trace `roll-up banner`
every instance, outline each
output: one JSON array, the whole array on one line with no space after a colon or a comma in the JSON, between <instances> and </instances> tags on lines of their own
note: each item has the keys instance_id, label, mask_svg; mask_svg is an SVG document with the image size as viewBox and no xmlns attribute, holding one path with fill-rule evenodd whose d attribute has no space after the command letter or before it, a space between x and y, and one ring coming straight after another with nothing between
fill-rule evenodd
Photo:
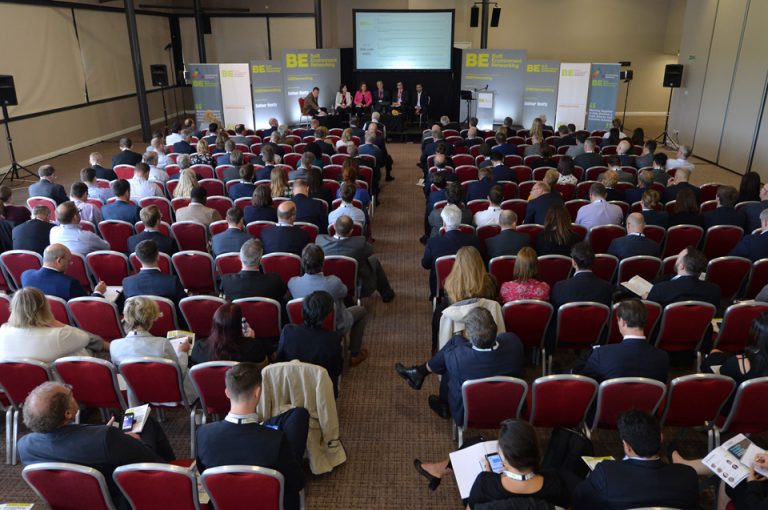
<instances>
[{"instance_id":1,"label":"roll-up banner","mask_svg":"<svg viewBox=\"0 0 768 510\"><path fill-rule=\"evenodd\" d=\"M340 49L314 49L310 50L294 49L283 50L283 65L285 108L285 122L291 124L299 123L301 114L298 99L305 97L315 86L321 90L318 99L318 106L328 108L329 112L334 106L335 98L340 82Z\"/></svg>"},{"instance_id":2,"label":"roll-up banner","mask_svg":"<svg viewBox=\"0 0 768 510\"><path fill-rule=\"evenodd\" d=\"M215 122L222 127L224 123L219 70L219 64L187 64L187 75L191 78L193 97L196 113L196 122L203 128L207 128L208 124Z\"/></svg>"},{"instance_id":3,"label":"roll-up banner","mask_svg":"<svg viewBox=\"0 0 768 510\"><path fill-rule=\"evenodd\" d=\"M592 64L591 69L589 100L586 129L590 131L597 130L610 130L614 118L619 89L620 64Z\"/></svg>"},{"instance_id":4,"label":"roll-up banner","mask_svg":"<svg viewBox=\"0 0 768 510\"><path fill-rule=\"evenodd\" d=\"M558 86L558 101L555 125L574 123L577 129L584 129L590 78L591 63L562 63L560 67L560 76Z\"/></svg>"},{"instance_id":5,"label":"roll-up banner","mask_svg":"<svg viewBox=\"0 0 768 510\"><path fill-rule=\"evenodd\" d=\"M522 98L524 89L526 50L462 50L462 61L461 89L473 91L473 97L477 97L476 91L494 91L494 122L501 123L505 117L510 116L515 122L519 122L523 115L523 103ZM465 100L460 102L461 121L467 118L467 109ZM471 115L476 113L477 104L473 104Z\"/></svg>"},{"instance_id":6,"label":"roll-up banner","mask_svg":"<svg viewBox=\"0 0 768 510\"><path fill-rule=\"evenodd\" d=\"M228 129L234 129L236 125L242 124L248 129L253 129L253 109L251 95L250 68L248 64L241 64L228 63L219 65L221 93L225 126Z\"/></svg>"},{"instance_id":7,"label":"roll-up banner","mask_svg":"<svg viewBox=\"0 0 768 510\"><path fill-rule=\"evenodd\" d=\"M250 62L255 129L262 129L269 128L268 120L275 117L280 122L284 122L285 116L284 104L285 100L282 64L276 60L259 60Z\"/></svg>"},{"instance_id":8,"label":"roll-up banner","mask_svg":"<svg viewBox=\"0 0 768 510\"><path fill-rule=\"evenodd\" d=\"M535 118L542 114L546 115L548 119L555 119L557 108L558 86L560 65L560 61L544 60L527 60L526 65L525 86L523 100L523 108L522 125L526 127L531 126Z\"/></svg>"}]
</instances>

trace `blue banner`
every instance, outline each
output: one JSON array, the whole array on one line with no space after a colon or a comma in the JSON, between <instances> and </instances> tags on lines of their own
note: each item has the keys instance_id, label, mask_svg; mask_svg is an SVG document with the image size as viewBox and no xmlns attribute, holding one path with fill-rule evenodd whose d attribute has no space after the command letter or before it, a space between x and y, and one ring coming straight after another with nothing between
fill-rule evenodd
<instances>
[{"instance_id":1,"label":"blue banner","mask_svg":"<svg viewBox=\"0 0 768 510\"><path fill-rule=\"evenodd\" d=\"M187 64L187 73L191 80L193 97L196 113L196 124L202 128L207 128L210 123L215 122L221 127L224 127L223 108L219 70L219 64Z\"/></svg>"},{"instance_id":2,"label":"blue banner","mask_svg":"<svg viewBox=\"0 0 768 510\"><path fill-rule=\"evenodd\" d=\"M532 126L533 119L544 113L548 119L555 119L556 115L560 65L560 61L544 60L529 60L526 64L525 89L523 99L523 116L521 124L526 127Z\"/></svg>"},{"instance_id":3,"label":"blue banner","mask_svg":"<svg viewBox=\"0 0 768 510\"><path fill-rule=\"evenodd\" d=\"M591 68L589 97L586 129L590 131L595 130L606 130L610 129L615 112L618 95L620 64L592 64Z\"/></svg>"}]
</instances>

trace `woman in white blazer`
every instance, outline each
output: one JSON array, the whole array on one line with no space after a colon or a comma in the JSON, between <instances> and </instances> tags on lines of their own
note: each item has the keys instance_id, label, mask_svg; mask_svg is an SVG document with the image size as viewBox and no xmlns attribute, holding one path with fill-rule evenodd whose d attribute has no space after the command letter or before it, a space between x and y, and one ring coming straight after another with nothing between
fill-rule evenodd
<instances>
[{"instance_id":1,"label":"woman in white blazer","mask_svg":"<svg viewBox=\"0 0 768 510\"><path fill-rule=\"evenodd\" d=\"M353 99L351 94L348 90L346 84L342 84L339 89L336 95L335 104L335 110L336 114L338 114L351 111Z\"/></svg>"}]
</instances>

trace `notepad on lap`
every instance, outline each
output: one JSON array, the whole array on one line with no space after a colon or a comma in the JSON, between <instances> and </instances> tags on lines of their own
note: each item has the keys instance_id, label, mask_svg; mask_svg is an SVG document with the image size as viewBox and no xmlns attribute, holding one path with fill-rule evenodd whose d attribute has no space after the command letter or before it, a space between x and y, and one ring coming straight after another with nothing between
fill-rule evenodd
<instances>
[{"instance_id":1,"label":"notepad on lap","mask_svg":"<svg viewBox=\"0 0 768 510\"><path fill-rule=\"evenodd\" d=\"M498 441L494 440L484 442L453 452L449 454L453 471L457 482L461 498L468 498L472 487L477 477L484 469L487 454L498 452Z\"/></svg>"},{"instance_id":2,"label":"notepad on lap","mask_svg":"<svg viewBox=\"0 0 768 510\"><path fill-rule=\"evenodd\" d=\"M636 275L626 282L622 282L621 285L642 298L646 298L650 292L653 286L652 284L643 278L638 275Z\"/></svg>"}]
</instances>

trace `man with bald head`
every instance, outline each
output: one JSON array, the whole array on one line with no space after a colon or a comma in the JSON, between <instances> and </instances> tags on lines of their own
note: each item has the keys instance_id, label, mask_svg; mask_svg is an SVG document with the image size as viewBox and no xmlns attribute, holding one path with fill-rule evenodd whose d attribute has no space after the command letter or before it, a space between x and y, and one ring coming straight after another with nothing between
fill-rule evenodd
<instances>
[{"instance_id":1,"label":"man with bald head","mask_svg":"<svg viewBox=\"0 0 768 510\"><path fill-rule=\"evenodd\" d=\"M487 255L489 259L505 255L516 256L520 249L530 245L530 237L528 233L520 232L515 231L518 220L517 214L511 210L502 210L499 216L499 225L501 228L501 232L495 236L485 240Z\"/></svg>"},{"instance_id":2,"label":"man with bald head","mask_svg":"<svg viewBox=\"0 0 768 510\"><path fill-rule=\"evenodd\" d=\"M603 158L595 150L595 143L591 140L587 139L583 145L585 151L574 158L574 164L586 170L591 167L596 166L604 166L605 164Z\"/></svg>"},{"instance_id":3,"label":"man with bald head","mask_svg":"<svg viewBox=\"0 0 768 510\"><path fill-rule=\"evenodd\" d=\"M646 237L643 233L645 226L645 221L642 213L635 212L631 214L627 217L626 224L627 235L623 237L614 239L609 246L608 253L615 256L620 260L630 257L637 256L646 256L659 257L662 249L658 243Z\"/></svg>"},{"instance_id":4,"label":"man with bald head","mask_svg":"<svg viewBox=\"0 0 768 510\"><path fill-rule=\"evenodd\" d=\"M622 139L617 146L616 155L618 156L621 166L635 166L635 156L633 150L631 142L627 139Z\"/></svg>"},{"instance_id":5,"label":"man with bald head","mask_svg":"<svg viewBox=\"0 0 768 510\"><path fill-rule=\"evenodd\" d=\"M105 425L81 424L74 423L79 408L71 388L57 382L45 382L33 390L26 399L23 411L23 422L31 432L19 440L18 449L22 463L27 465L45 462L63 462L93 467L103 474L113 500L118 509L129 509L129 505L113 481L112 472L118 467L129 464L147 462L164 463L175 459L175 455L160 425L150 417L140 434L126 433L111 425L114 418Z\"/></svg>"},{"instance_id":6,"label":"man with bald head","mask_svg":"<svg viewBox=\"0 0 768 510\"><path fill-rule=\"evenodd\" d=\"M94 233L81 228L81 220L80 213L73 201L67 201L57 207L56 211L56 215L59 225L50 230L50 243L60 243L66 245L72 252L77 253L85 257L91 252L110 249L110 244Z\"/></svg>"},{"instance_id":7,"label":"man with bald head","mask_svg":"<svg viewBox=\"0 0 768 510\"><path fill-rule=\"evenodd\" d=\"M40 290L45 294L55 296L67 301L73 298L87 296L82 286L75 278L65 274L70 264L72 257L71 251L63 244L56 243L48 246L43 252L43 266L39 269L30 269L23 272L21 278L21 287L34 287ZM94 289L93 295L98 296L103 295L107 288L106 282L100 281Z\"/></svg>"},{"instance_id":8,"label":"man with bald head","mask_svg":"<svg viewBox=\"0 0 768 510\"><path fill-rule=\"evenodd\" d=\"M674 177L669 179L667 187L664 191L662 198L665 203L676 199L678 193L683 189L689 189L694 193L697 203L701 204L700 195L700 189L689 182L690 176L690 170L686 168L677 168Z\"/></svg>"},{"instance_id":9,"label":"man with bald head","mask_svg":"<svg viewBox=\"0 0 768 510\"><path fill-rule=\"evenodd\" d=\"M278 206L277 217L278 215L278 225L273 227L268 228L261 232L261 238L263 245L265 254L276 252L286 252L300 255L304 247L311 242L309 234L300 228L294 225L296 218L296 204L291 201L285 201Z\"/></svg>"}]
</instances>

